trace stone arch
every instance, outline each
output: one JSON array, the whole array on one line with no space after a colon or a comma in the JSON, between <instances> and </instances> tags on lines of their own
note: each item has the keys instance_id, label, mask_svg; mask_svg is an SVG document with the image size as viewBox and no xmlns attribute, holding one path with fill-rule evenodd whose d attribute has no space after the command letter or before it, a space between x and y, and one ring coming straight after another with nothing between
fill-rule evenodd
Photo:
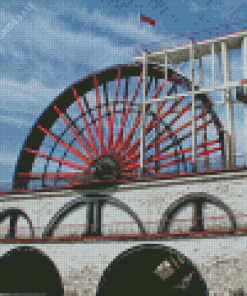
<instances>
[{"instance_id":1,"label":"stone arch","mask_svg":"<svg viewBox=\"0 0 247 296\"><path fill-rule=\"evenodd\" d=\"M121 253L113 260L103 273L97 289L97 296L117 295L122 296L127 295L131 296L138 295L191 295L207 295L207 286L194 264L184 255L178 251L169 247L156 244L146 244L144 245L136 246ZM170 268L174 270L170 275L163 278L157 274L156 270L162 263L166 263L170 265ZM191 276L187 290L183 291L180 286L187 276ZM181 259L184 262L181 264Z\"/></svg>"},{"instance_id":2,"label":"stone arch","mask_svg":"<svg viewBox=\"0 0 247 296\"><path fill-rule=\"evenodd\" d=\"M100 203L100 208L104 206L106 204L110 204L122 210L132 217L137 224L140 230L141 234L145 234L145 229L142 222L141 221L136 213L129 207L123 202L113 197L111 197L103 195L99 195L95 194L95 195L77 198L65 204L52 218L49 222L43 234L43 237L49 237L53 236L54 231L64 218L73 211L79 208L80 207L88 205L91 203ZM95 224L101 224L101 221L96 220ZM101 231L97 234L101 233ZM90 220L89 223L91 223Z\"/></svg>"},{"instance_id":3,"label":"stone arch","mask_svg":"<svg viewBox=\"0 0 247 296\"><path fill-rule=\"evenodd\" d=\"M40 250L27 246L21 246L7 252L5 255L0 258L0 287L2 293L40 293L47 295L63 295L64 293L62 281L58 271L52 260Z\"/></svg>"},{"instance_id":4,"label":"stone arch","mask_svg":"<svg viewBox=\"0 0 247 296\"><path fill-rule=\"evenodd\" d=\"M210 194L205 193L201 192L197 192L195 193L191 193L180 198L171 204L169 207L162 216L160 224L158 228L158 233L168 233L170 228L171 220L175 214L176 214L183 209L182 208L187 205L185 204L192 203L199 204L208 202L213 204L225 211L228 215L231 223L232 229L236 229L237 228L237 224L236 219L232 210L222 201L218 198ZM201 207L196 207L199 208L199 212L201 212ZM200 219L202 220L198 223L203 223L203 219ZM202 228L204 227L201 224Z\"/></svg>"}]
</instances>

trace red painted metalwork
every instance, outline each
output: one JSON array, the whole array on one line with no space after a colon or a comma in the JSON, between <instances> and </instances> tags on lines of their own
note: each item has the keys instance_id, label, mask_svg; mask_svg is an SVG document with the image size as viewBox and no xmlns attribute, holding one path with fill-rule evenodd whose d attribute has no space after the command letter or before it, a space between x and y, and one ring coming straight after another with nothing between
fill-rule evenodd
<instances>
[{"instance_id":1,"label":"red painted metalwork","mask_svg":"<svg viewBox=\"0 0 247 296\"><path fill-rule=\"evenodd\" d=\"M118 69L118 73L116 83L116 90L115 95L113 99L113 105L111 113L111 117L109 118L108 127L108 142L107 151L109 148L112 153L113 148L113 131L114 119L114 115L116 111L116 102L118 97L118 93L121 76L121 69Z\"/></svg>"},{"instance_id":2,"label":"red painted metalwork","mask_svg":"<svg viewBox=\"0 0 247 296\"><path fill-rule=\"evenodd\" d=\"M114 145L113 146L114 151L123 141L123 128L125 124L126 120L126 105L128 98L128 80L126 80L125 90L123 106L123 111L121 115L121 122L117 137Z\"/></svg>"},{"instance_id":3,"label":"red painted metalwork","mask_svg":"<svg viewBox=\"0 0 247 296\"><path fill-rule=\"evenodd\" d=\"M34 154L50 160L52 160L54 161L68 166L71 167L82 170L86 169L86 166L80 165L79 164L64 160L60 158L54 157L50 155L48 155L44 153L42 153L36 150L28 149L30 148L25 148L25 150L29 153L34 153Z\"/></svg>"},{"instance_id":4,"label":"red painted metalwork","mask_svg":"<svg viewBox=\"0 0 247 296\"><path fill-rule=\"evenodd\" d=\"M68 150L74 154L75 155L82 160L87 163L90 159L86 157L76 149L75 149L72 147L67 143L61 139L57 136L50 132L46 129L41 126L37 126L38 130L39 129L52 138L57 142L63 146Z\"/></svg>"},{"instance_id":5,"label":"red painted metalwork","mask_svg":"<svg viewBox=\"0 0 247 296\"><path fill-rule=\"evenodd\" d=\"M94 75L94 87L96 91L96 105L98 116L98 125L96 133L99 141L100 149L99 149L102 155L103 154L105 150L104 149L103 138L103 134L101 122L101 107L99 99L99 90L98 79L96 75Z\"/></svg>"},{"instance_id":6,"label":"red painted metalwork","mask_svg":"<svg viewBox=\"0 0 247 296\"><path fill-rule=\"evenodd\" d=\"M139 89L143 81L142 66L134 65L125 65L112 68L92 75L74 84L53 102L42 115L35 125L24 146L18 161L15 179L16 188L27 189L24 185L33 180L45 180L54 177L54 180L66 180L60 168L73 168L80 171L72 174L67 180L77 179L77 184L89 185L101 182L109 182L105 180L100 180L97 174L97 170L101 170L104 175L104 170L119 170L121 176L119 180L112 181L111 185L138 180L137 170L139 164L138 160L140 156L140 137L134 135L140 126L141 118L141 109ZM152 111L152 103L146 105L145 110L151 118L145 125L145 136L150 137L145 148L145 153L149 153L158 144L167 144L170 139L177 135L179 142L184 147L178 149L175 144L170 145L169 149L162 146L150 155L145 156L144 164L148 167L148 171L152 171L155 167L150 165L156 161L162 161L167 158L175 156L174 148L177 156L191 151L191 147L182 143L191 137L191 131L183 135L182 131L191 127L192 120L187 121L184 119L191 108L191 102L180 108L175 117L171 118L164 128L156 135L156 129L167 117L171 116L177 107L184 102L185 97L181 96L170 105L164 101L160 102L156 112ZM165 86L164 71L155 65L148 65L147 98L158 99ZM213 110L211 99L204 95L198 95L197 99L206 109L196 117L197 120L209 114L212 118L196 128L197 132L208 127L212 122L217 133L222 132L223 128L216 114ZM190 90L190 84L187 80L170 68L167 79L168 83L175 82ZM207 155L223 148L223 143L221 139L204 141L196 147L201 148L219 143L220 147L215 147L202 153ZM31 172L35 165L35 160L38 156L48 161L44 166L44 171L39 174ZM51 128L55 125L57 118L61 118L62 124L65 123L66 130L60 135L50 132ZM53 147L50 153L43 153L43 139L53 138L58 145ZM77 119L68 117L65 110L74 103L80 115ZM50 163L59 163L59 170L54 175L46 169ZM178 163L178 160L167 163L162 163L155 168L164 168ZM88 102L86 97L89 92L94 90L95 100ZM63 138L67 131L71 132L73 139L70 143ZM65 150L64 155L55 155L60 144ZM120 85L123 86L123 100L119 99L119 93ZM154 179L161 176L160 173L168 173L154 171L153 175ZM175 124L179 119L184 121L180 126L175 128ZM113 87L111 94L114 94L112 100L109 96L109 87ZM132 77L137 77L138 81L131 85ZM91 180L82 180L91 172ZM118 167L114 169L111 163L116 160ZM103 86L103 97L101 97L99 88ZM129 122L131 112L134 113L134 119ZM118 112L120 112L120 122L116 121ZM183 160L190 161L192 156L188 156ZM155 88L150 91L155 78ZM172 87L167 95L171 95L173 91ZM107 126L103 128L104 117ZM131 87L133 86L133 92L130 97ZM103 132L108 129L108 136ZM200 152L198 156L205 155ZM54 184L57 189L61 187ZM67 155L67 151L73 153ZM115 82L115 86L110 82ZM72 188L68 186L63 188Z\"/></svg>"},{"instance_id":7,"label":"red painted metalwork","mask_svg":"<svg viewBox=\"0 0 247 296\"><path fill-rule=\"evenodd\" d=\"M86 151L87 155L88 155L92 154L87 147L82 141L78 135L74 128L71 127L71 124L68 120L67 121L65 117L56 105L54 105L55 112L56 111L59 115L59 116L65 123L68 127L71 132L72 132L76 139L80 144L82 148ZM83 140L88 144L88 142L84 136L82 135Z\"/></svg>"},{"instance_id":8,"label":"red painted metalwork","mask_svg":"<svg viewBox=\"0 0 247 296\"><path fill-rule=\"evenodd\" d=\"M73 89L72 90L74 93L74 97L76 98L76 102L78 106L81 113L81 115L83 118L86 129L87 132L91 140L91 147L95 155L97 155L97 150L96 145L94 141L93 137L91 133L91 130L88 124L88 122L86 118L86 112L85 114L84 109L79 100L79 96L76 91L77 90Z\"/></svg>"},{"instance_id":9,"label":"red painted metalwork","mask_svg":"<svg viewBox=\"0 0 247 296\"><path fill-rule=\"evenodd\" d=\"M57 236L45 238L24 238L6 239L0 238L0 242L19 243L21 242L26 243L30 243L59 242L57 243L72 241L83 241L92 240L96 241L98 240L102 241L111 240L120 240L122 241L126 239L143 240L155 239L162 238L166 239L184 237L184 238L188 237L199 238L207 237L208 235L212 236L227 235L242 235L247 234L247 229L221 229L219 230L192 231L183 231L171 233L159 234L130 234L114 235L92 236Z\"/></svg>"}]
</instances>

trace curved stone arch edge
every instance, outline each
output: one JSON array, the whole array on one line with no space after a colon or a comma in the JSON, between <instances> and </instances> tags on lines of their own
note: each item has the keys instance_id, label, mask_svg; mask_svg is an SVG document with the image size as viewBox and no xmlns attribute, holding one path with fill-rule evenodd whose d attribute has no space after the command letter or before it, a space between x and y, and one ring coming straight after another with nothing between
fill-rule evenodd
<instances>
[{"instance_id":1,"label":"curved stone arch edge","mask_svg":"<svg viewBox=\"0 0 247 296\"><path fill-rule=\"evenodd\" d=\"M75 210L86 205L86 204L96 200L94 197L98 196L98 200L103 200L103 206L107 205L108 204L115 206L120 209L134 219L134 220L138 226L139 229L141 234L146 234L146 231L144 226L143 223L138 216L128 205L114 197L104 196L105 195L99 196L95 195L90 198L88 197L80 197L76 198L71 201L67 202L62 208L60 208L50 220L46 226L46 227L43 233L42 237L52 236L52 235L54 231L63 220L68 215Z\"/></svg>"},{"instance_id":2,"label":"curved stone arch edge","mask_svg":"<svg viewBox=\"0 0 247 296\"><path fill-rule=\"evenodd\" d=\"M237 225L236 218L233 212L228 205L225 204L222 200L215 196L214 195L203 192L193 192L181 197L170 204L170 205L164 213L161 218L160 225L159 223L158 229L158 233L163 233L166 229L170 223L169 219L170 220L174 214L176 214L182 207L183 209L184 203L193 203L193 202L196 198L200 198L205 200L205 202L211 202L215 205L224 210L229 216L230 221L233 227L233 229L237 229Z\"/></svg>"},{"instance_id":3,"label":"curved stone arch edge","mask_svg":"<svg viewBox=\"0 0 247 296\"><path fill-rule=\"evenodd\" d=\"M150 243L146 244L136 245L134 246L129 248L122 251L116 256L112 260L108 265L103 272L97 288L97 293L99 292L104 283L107 279L107 275L110 274L110 273L116 264L116 262L118 262L137 251L140 251L146 249L150 249L164 250L164 252L169 254L172 257L178 259L182 258L190 267L195 276L205 285L207 290L207 285L203 277L196 264L182 252L169 246L168 246L161 244L153 244ZM204 295L208 295L207 293Z\"/></svg>"}]
</instances>

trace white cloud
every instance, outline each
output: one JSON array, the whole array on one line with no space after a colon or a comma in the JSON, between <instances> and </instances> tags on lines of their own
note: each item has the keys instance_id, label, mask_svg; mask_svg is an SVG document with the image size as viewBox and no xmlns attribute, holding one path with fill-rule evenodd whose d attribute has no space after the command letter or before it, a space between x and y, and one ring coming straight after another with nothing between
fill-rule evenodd
<instances>
[{"instance_id":1,"label":"white cloud","mask_svg":"<svg viewBox=\"0 0 247 296\"><path fill-rule=\"evenodd\" d=\"M4 122L13 124L17 126L19 127L17 128L30 127L30 122L27 120L19 118L13 117L15 116L10 116L0 115L0 121L4 123Z\"/></svg>"},{"instance_id":2,"label":"white cloud","mask_svg":"<svg viewBox=\"0 0 247 296\"><path fill-rule=\"evenodd\" d=\"M5 151L1 150L0 151L0 163L3 164L12 165L10 164L15 164L17 160L17 155L16 153L12 153L6 150Z\"/></svg>"},{"instance_id":3,"label":"white cloud","mask_svg":"<svg viewBox=\"0 0 247 296\"><path fill-rule=\"evenodd\" d=\"M244 13L242 12L237 12L237 11L241 5L246 5L246 1L245 0L241 0L235 1L227 0L229 1L225 1L217 2L217 5L213 4L210 7L212 11L216 11L218 13L214 16L216 17L220 17L222 19L228 20L233 17L236 19L240 18L241 20L244 16Z\"/></svg>"},{"instance_id":4,"label":"white cloud","mask_svg":"<svg viewBox=\"0 0 247 296\"><path fill-rule=\"evenodd\" d=\"M208 8L199 5L199 4L192 0L188 1L187 3L189 6L190 12L199 12L203 10L205 10ZM185 2L184 0L183 2Z\"/></svg>"},{"instance_id":5,"label":"white cloud","mask_svg":"<svg viewBox=\"0 0 247 296\"><path fill-rule=\"evenodd\" d=\"M63 90L53 89L47 89L43 84L36 80L31 79L28 84L23 83L19 83L15 81L5 80L0 80L0 89L1 93L5 95L5 100L1 104L1 111L9 112L16 111L27 113L35 114L39 115L39 111L42 110L49 105L52 100ZM18 123L23 124L25 123L20 123L16 117L3 116L0 118L4 121L6 121L8 117L12 123Z\"/></svg>"}]
</instances>

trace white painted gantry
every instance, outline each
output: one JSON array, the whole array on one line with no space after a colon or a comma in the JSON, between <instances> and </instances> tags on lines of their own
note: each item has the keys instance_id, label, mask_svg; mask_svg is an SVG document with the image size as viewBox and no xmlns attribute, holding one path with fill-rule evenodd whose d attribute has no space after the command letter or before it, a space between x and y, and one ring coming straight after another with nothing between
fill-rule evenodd
<instances>
[{"instance_id":1,"label":"white painted gantry","mask_svg":"<svg viewBox=\"0 0 247 296\"><path fill-rule=\"evenodd\" d=\"M192 96L192 162L193 170L197 170L197 145L196 122L195 118L196 114L195 95L200 94L206 94L209 92L222 91L222 101L213 103L213 105L226 105L227 126L226 139L226 165L229 167L235 167L235 157L236 153L234 141L234 120L232 112L232 104L240 102L232 100L231 89L244 85L244 93L246 96L247 82L247 30L242 30L244 31L198 41L196 43L191 37L189 42L183 45L175 47L171 47L164 49L149 53L145 48L142 55L140 54L134 57L134 62L139 63L143 63L143 94L142 121L140 135L140 172L142 173L144 168L145 130L145 105L151 103L160 102L169 99L176 99L181 96ZM192 90L184 93L177 93L167 97L167 82L168 64L176 65L182 62L190 62L191 68L191 74ZM148 63L154 63L164 67L165 75L165 96L155 99L147 99L147 85L148 69L147 67ZM232 81L230 75L229 54L229 50L236 49L241 48L243 71L243 78L239 81ZM212 84L211 88L204 88L204 79L202 69L202 57L211 55L211 72ZM219 63L220 85L216 87L215 78L215 54L219 54ZM195 59L199 59L199 90L195 90ZM245 124L246 142L247 140L247 104L245 104ZM247 163L247 141L246 143L246 165Z\"/></svg>"}]
</instances>

